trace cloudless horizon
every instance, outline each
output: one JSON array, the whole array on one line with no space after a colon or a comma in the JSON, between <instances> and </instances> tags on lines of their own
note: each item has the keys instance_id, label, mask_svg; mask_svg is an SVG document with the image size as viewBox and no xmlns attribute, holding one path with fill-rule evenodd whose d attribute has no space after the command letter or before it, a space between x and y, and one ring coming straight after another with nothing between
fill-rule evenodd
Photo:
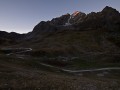
<instances>
[{"instance_id":1,"label":"cloudless horizon","mask_svg":"<svg viewBox=\"0 0 120 90\"><path fill-rule=\"evenodd\" d=\"M109 6L114 8L118 10L120 13L120 0L0 0L0 30L9 32L26 33L32 31L35 25L36 25L41 21L47 21L52 19L56 17L58 17L67 13L69 13L71 14L76 11L80 11L86 13L86 14L92 12L92 11L95 12L101 11L105 6Z\"/></svg>"}]
</instances>

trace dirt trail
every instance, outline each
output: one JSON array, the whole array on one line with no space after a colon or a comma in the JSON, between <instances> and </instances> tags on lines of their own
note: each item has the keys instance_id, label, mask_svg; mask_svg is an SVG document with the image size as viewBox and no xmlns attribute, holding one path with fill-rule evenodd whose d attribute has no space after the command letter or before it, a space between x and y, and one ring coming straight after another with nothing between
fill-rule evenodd
<instances>
[{"instance_id":1,"label":"dirt trail","mask_svg":"<svg viewBox=\"0 0 120 90\"><path fill-rule=\"evenodd\" d=\"M44 66L58 69L65 72L72 73L76 73L89 72L101 71L108 70L120 70L120 67L112 67L104 68L100 68L96 69L98 68L94 69L90 69L78 70L69 70L60 68L50 65L42 63L39 63Z\"/></svg>"}]
</instances>

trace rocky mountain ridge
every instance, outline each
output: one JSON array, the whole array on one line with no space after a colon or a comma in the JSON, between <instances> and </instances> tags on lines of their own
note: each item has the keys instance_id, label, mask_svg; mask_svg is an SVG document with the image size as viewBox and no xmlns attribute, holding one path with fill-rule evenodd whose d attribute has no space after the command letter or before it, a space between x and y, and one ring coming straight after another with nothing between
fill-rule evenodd
<instances>
[{"instance_id":1,"label":"rocky mountain ridge","mask_svg":"<svg viewBox=\"0 0 120 90\"><path fill-rule=\"evenodd\" d=\"M37 39L42 37L42 34L45 33L60 31L67 30L80 31L93 30L104 29L109 31L116 32L116 31L119 32L120 30L120 14L117 10L112 8L113 7L106 6L102 11L98 12L92 12L88 14L86 14L82 12L76 11L72 14L69 14L69 13L56 18L54 18L50 21L42 21L36 25L33 29L33 31L26 34L20 34L12 32L13 33L2 32L1 30L0 34L0 38L4 39L2 38L13 40L28 40L37 38Z\"/></svg>"},{"instance_id":2,"label":"rocky mountain ridge","mask_svg":"<svg viewBox=\"0 0 120 90\"><path fill-rule=\"evenodd\" d=\"M87 14L77 11L72 14L73 15L67 14L60 16L62 17L55 18L50 21L44 22L43 21L39 23L39 24L34 27L33 32L38 32L36 31L43 32L47 30L47 31L58 30L59 28L55 28L59 26L60 27L60 26L63 27L61 26L67 27L71 25L74 27L76 28L74 29L78 28L79 30L84 29L93 28L98 29L96 28L101 28L112 29L110 30L117 29L117 31L120 27L120 14L117 10L112 8L108 6L107 6L100 12L92 12L86 15Z\"/></svg>"}]
</instances>

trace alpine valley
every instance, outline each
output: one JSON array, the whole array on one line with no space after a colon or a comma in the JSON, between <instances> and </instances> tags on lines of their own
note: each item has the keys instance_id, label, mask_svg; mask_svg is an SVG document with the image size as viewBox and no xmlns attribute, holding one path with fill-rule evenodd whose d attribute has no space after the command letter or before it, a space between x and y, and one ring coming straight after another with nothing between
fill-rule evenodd
<instances>
[{"instance_id":1,"label":"alpine valley","mask_svg":"<svg viewBox=\"0 0 120 90\"><path fill-rule=\"evenodd\" d=\"M9 33L4 31L0 31L0 81L3 84L0 84L0 88L7 90L24 90L22 89L29 90L119 90L120 88L120 12L115 9L111 7L107 6L104 9L98 12L92 12L88 14L79 11L75 11L72 15L68 13L59 17L54 18L50 21L42 21L35 26L32 31L25 34L20 34L13 32Z\"/></svg>"}]
</instances>

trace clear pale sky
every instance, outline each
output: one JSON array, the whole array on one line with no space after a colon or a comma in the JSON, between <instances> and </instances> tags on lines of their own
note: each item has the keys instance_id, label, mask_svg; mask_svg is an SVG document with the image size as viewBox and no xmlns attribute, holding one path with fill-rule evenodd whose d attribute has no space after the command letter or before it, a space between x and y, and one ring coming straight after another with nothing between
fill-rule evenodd
<instances>
[{"instance_id":1,"label":"clear pale sky","mask_svg":"<svg viewBox=\"0 0 120 90\"><path fill-rule=\"evenodd\" d=\"M75 11L81 11L86 13L90 13L92 11L97 12L95 11L100 11L106 6L110 6L117 9L119 12L120 10L120 0L0 0L0 30L5 31L11 32L12 31L20 33L25 33L31 31L33 31L32 30L36 24L37 24L41 21L45 21L50 20L53 18L60 16L67 13L73 13Z\"/></svg>"}]
</instances>

